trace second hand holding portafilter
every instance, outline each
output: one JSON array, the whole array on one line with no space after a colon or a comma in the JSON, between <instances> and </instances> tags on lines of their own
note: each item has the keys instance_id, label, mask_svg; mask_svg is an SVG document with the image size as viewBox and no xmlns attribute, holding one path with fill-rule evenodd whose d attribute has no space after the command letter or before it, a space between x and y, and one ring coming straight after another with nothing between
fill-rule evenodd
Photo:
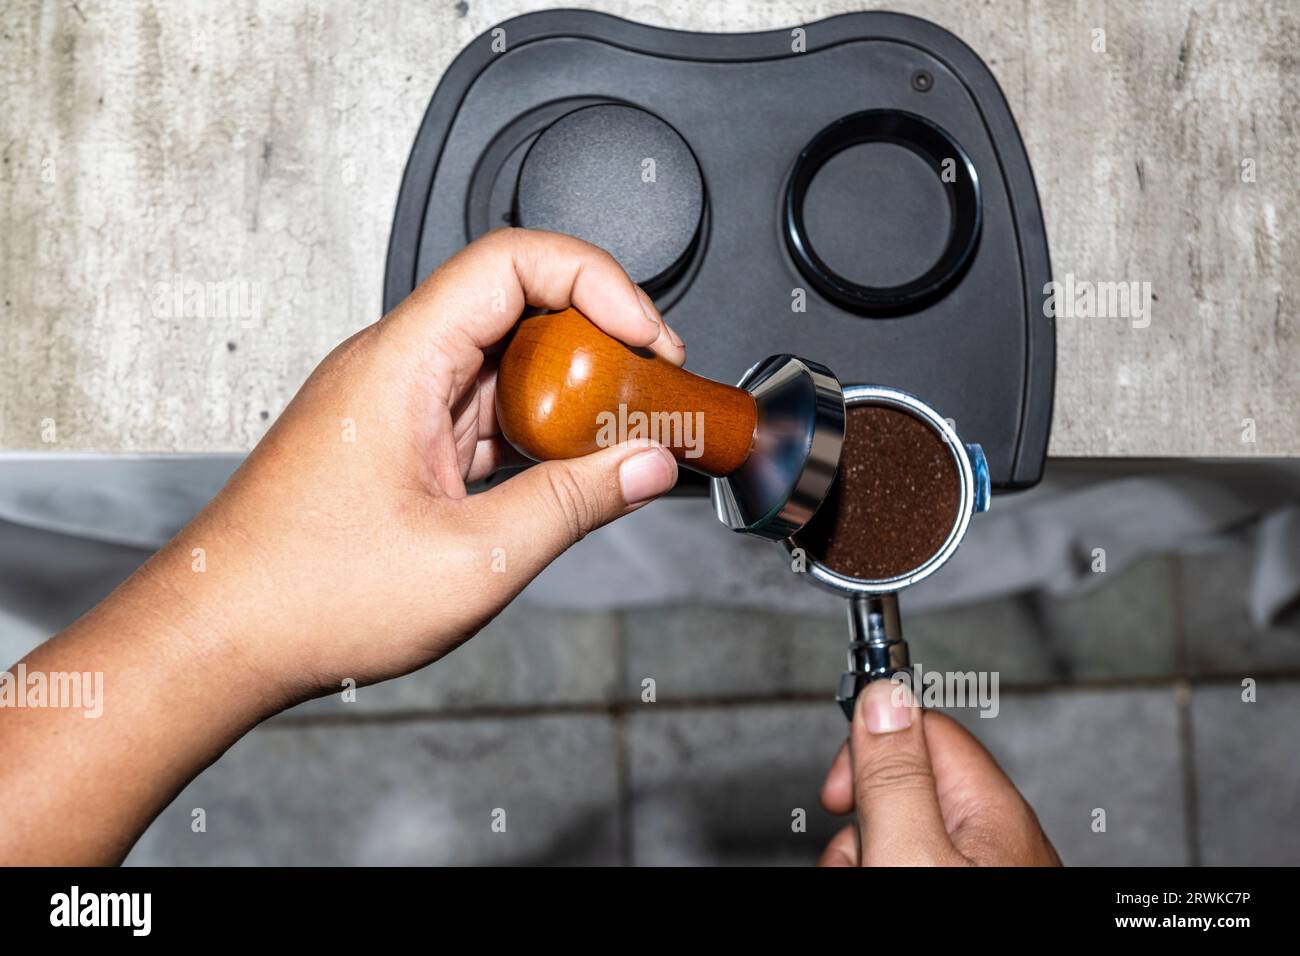
<instances>
[{"instance_id":1,"label":"second hand holding portafilter","mask_svg":"<svg viewBox=\"0 0 1300 956\"><path fill-rule=\"evenodd\" d=\"M820 506L835 477L844 433L844 399L840 382L822 365L784 353L758 363L737 388L697 376L643 349L635 349L611 337L574 309L522 319L501 357L496 386L497 418L503 434L519 451L536 460L576 458L628 438L653 437L684 466L714 479L726 489L718 506L719 515L732 529L774 540L784 540L804 526Z\"/></svg>"}]
</instances>

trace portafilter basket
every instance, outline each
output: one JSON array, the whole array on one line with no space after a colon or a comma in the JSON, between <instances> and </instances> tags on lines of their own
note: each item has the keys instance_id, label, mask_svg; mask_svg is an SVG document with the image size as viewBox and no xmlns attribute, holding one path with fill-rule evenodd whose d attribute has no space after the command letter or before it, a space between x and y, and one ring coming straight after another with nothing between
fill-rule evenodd
<instances>
[{"instance_id":1,"label":"portafilter basket","mask_svg":"<svg viewBox=\"0 0 1300 956\"><path fill-rule=\"evenodd\" d=\"M943 440L953 458L960 480L959 503L954 523L943 545L920 565L894 577L879 579L854 578L835 571L804 552L808 573L819 585L849 598L848 615L849 633L848 670L841 676L836 700L850 721L857 696L868 683L909 670L909 652L902 632L898 595L901 590L930 576L951 558L964 538L973 514L988 510L990 499L990 479L983 451L978 444L963 444L953 425L927 404L907 392L888 387L859 385L845 387L843 393L846 409L859 405L887 406L909 414L931 427ZM792 554L799 547L792 537L783 542Z\"/></svg>"}]
</instances>

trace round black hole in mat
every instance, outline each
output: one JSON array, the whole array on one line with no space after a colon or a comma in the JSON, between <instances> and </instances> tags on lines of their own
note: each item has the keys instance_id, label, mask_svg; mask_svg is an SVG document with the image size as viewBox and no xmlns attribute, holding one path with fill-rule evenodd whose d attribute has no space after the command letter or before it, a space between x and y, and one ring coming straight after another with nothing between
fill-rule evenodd
<instances>
[{"instance_id":1,"label":"round black hole in mat","mask_svg":"<svg viewBox=\"0 0 1300 956\"><path fill-rule=\"evenodd\" d=\"M978 242L981 223L980 185L972 163L960 145L939 126L915 114L892 110L869 110L841 118L817 134L798 157L786 192L784 222L788 247L802 274L823 294L841 306L868 315L897 315L920 309L948 292L967 266Z\"/></svg>"},{"instance_id":2,"label":"round black hole in mat","mask_svg":"<svg viewBox=\"0 0 1300 956\"><path fill-rule=\"evenodd\" d=\"M668 123L639 108L617 103L582 107L559 118L542 132L527 152L520 170L515 200L515 215L518 225L574 235L609 251L637 283L652 288L669 281L688 259L699 231L705 202L703 183L697 161L684 139Z\"/></svg>"}]
</instances>

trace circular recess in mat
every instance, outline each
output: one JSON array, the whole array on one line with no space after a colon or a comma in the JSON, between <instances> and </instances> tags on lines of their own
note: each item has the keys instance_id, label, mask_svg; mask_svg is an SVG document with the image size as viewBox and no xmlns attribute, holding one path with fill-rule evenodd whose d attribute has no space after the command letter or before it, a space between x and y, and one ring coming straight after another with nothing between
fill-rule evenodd
<instances>
[{"instance_id":1,"label":"circular recess in mat","mask_svg":"<svg viewBox=\"0 0 1300 956\"><path fill-rule=\"evenodd\" d=\"M787 244L799 270L823 295L840 305L866 315L892 316L915 311L943 296L962 275L978 243L982 217L978 177L966 152L945 130L921 116L896 110L870 110L844 117L819 132L798 156L785 195L784 222Z\"/></svg>"}]
</instances>

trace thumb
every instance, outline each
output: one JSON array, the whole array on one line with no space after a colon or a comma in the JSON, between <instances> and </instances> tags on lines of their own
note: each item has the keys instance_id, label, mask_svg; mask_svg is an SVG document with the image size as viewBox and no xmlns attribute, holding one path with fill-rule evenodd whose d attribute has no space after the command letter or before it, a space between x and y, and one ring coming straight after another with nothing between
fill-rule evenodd
<instances>
[{"instance_id":1,"label":"thumb","mask_svg":"<svg viewBox=\"0 0 1300 956\"><path fill-rule=\"evenodd\" d=\"M923 726L922 714L908 685L881 679L870 684L858 695L850 735L854 795L864 866L950 865L963 862L947 834L938 798L936 782Z\"/></svg>"},{"instance_id":2,"label":"thumb","mask_svg":"<svg viewBox=\"0 0 1300 956\"><path fill-rule=\"evenodd\" d=\"M667 449L642 439L603 449L583 457L537 463L499 486L472 498L495 539L503 543L511 557L511 570L522 575L521 587L566 549L593 530L636 509L671 489L677 480L677 463Z\"/></svg>"}]
</instances>

